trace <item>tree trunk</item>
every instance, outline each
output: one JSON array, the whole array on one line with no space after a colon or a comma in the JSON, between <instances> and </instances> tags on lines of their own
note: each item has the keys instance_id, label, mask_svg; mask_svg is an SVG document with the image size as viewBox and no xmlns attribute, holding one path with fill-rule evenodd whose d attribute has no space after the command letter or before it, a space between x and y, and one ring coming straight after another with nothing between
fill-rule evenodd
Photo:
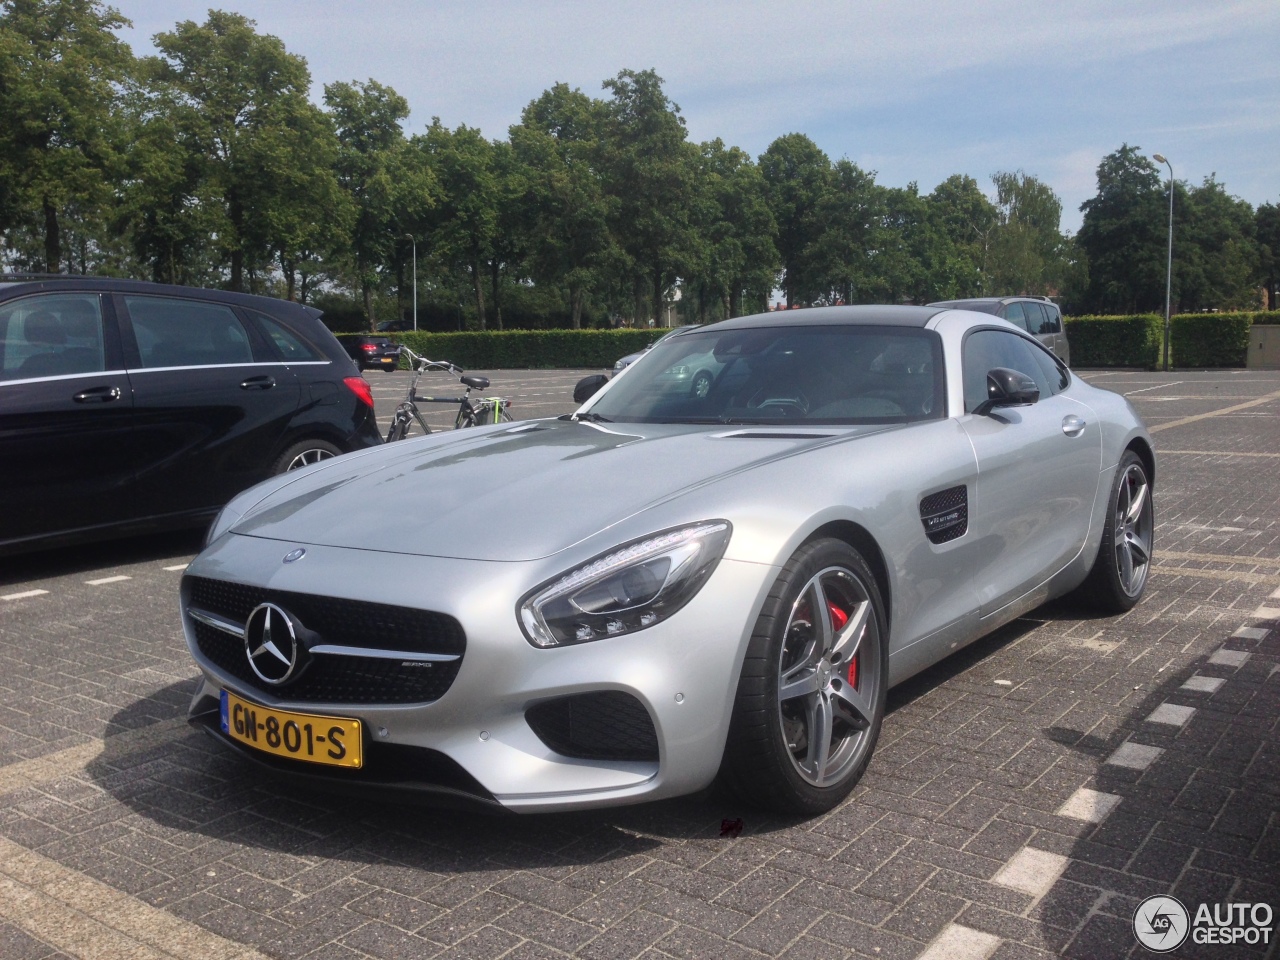
<instances>
[{"instance_id":1,"label":"tree trunk","mask_svg":"<svg viewBox=\"0 0 1280 960\"><path fill-rule=\"evenodd\" d=\"M581 287L571 287L570 294L571 308L572 328L576 330L581 328L581 317L583 302L583 291Z\"/></svg>"},{"instance_id":2,"label":"tree trunk","mask_svg":"<svg viewBox=\"0 0 1280 960\"><path fill-rule=\"evenodd\" d=\"M397 298L397 319L404 319L406 298L404 289L405 281L405 264L403 259L397 259L397 278L396 282Z\"/></svg>"},{"instance_id":3,"label":"tree trunk","mask_svg":"<svg viewBox=\"0 0 1280 960\"><path fill-rule=\"evenodd\" d=\"M483 284L481 279L480 266L478 260L474 260L471 266L474 293L476 300L479 322L479 330L487 330L486 311Z\"/></svg>"},{"instance_id":4,"label":"tree trunk","mask_svg":"<svg viewBox=\"0 0 1280 960\"><path fill-rule=\"evenodd\" d=\"M491 296L495 311L495 328L500 331L504 329L501 311L500 300L500 262L495 259L490 261L491 279Z\"/></svg>"},{"instance_id":5,"label":"tree trunk","mask_svg":"<svg viewBox=\"0 0 1280 960\"><path fill-rule=\"evenodd\" d=\"M59 222L56 208L46 195L43 199L43 210L45 222L45 250L46 272L51 273L60 273L61 248Z\"/></svg>"},{"instance_id":6,"label":"tree trunk","mask_svg":"<svg viewBox=\"0 0 1280 960\"><path fill-rule=\"evenodd\" d=\"M643 315L643 301L644 297L643 290L644 279L637 273L634 278L633 285L633 325L639 325L639 322Z\"/></svg>"},{"instance_id":7,"label":"tree trunk","mask_svg":"<svg viewBox=\"0 0 1280 960\"><path fill-rule=\"evenodd\" d=\"M735 283L728 292L724 299L724 307L727 317L732 318L741 315L741 304L742 292L740 284Z\"/></svg>"},{"instance_id":8,"label":"tree trunk","mask_svg":"<svg viewBox=\"0 0 1280 960\"><path fill-rule=\"evenodd\" d=\"M662 315L663 311L663 290L662 277L663 271L661 265L655 265L652 270L652 281L654 300L653 310L655 327L663 325L663 319Z\"/></svg>"},{"instance_id":9,"label":"tree trunk","mask_svg":"<svg viewBox=\"0 0 1280 960\"><path fill-rule=\"evenodd\" d=\"M282 270L286 280L286 299L292 302L295 298L296 286L296 272L291 261L287 260L282 251L280 258Z\"/></svg>"},{"instance_id":10,"label":"tree trunk","mask_svg":"<svg viewBox=\"0 0 1280 960\"><path fill-rule=\"evenodd\" d=\"M241 291L243 282L243 252L238 248L232 251L231 260L230 289L234 291Z\"/></svg>"},{"instance_id":11,"label":"tree trunk","mask_svg":"<svg viewBox=\"0 0 1280 960\"><path fill-rule=\"evenodd\" d=\"M367 283L362 283L362 290L365 308L371 333L376 333L375 319L371 285Z\"/></svg>"}]
</instances>

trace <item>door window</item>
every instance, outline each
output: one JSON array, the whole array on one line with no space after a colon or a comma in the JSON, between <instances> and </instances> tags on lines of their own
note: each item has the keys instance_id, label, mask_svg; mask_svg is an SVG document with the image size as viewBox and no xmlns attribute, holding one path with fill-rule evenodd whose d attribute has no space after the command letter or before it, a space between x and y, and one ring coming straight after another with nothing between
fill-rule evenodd
<instances>
[{"instance_id":1,"label":"door window","mask_svg":"<svg viewBox=\"0 0 1280 960\"><path fill-rule=\"evenodd\" d=\"M1015 370L1035 380L1043 397L1059 392L1035 356L1035 348L1019 335L997 330L980 330L969 335L965 340L962 357L966 413L971 412L987 400L987 374L992 368L1001 367Z\"/></svg>"},{"instance_id":2,"label":"door window","mask_svg":"<svg viewBox=\"0 0 1280 960\"><path fill-rule=\"evenodd\" d=\"M1051 332L1046 328L1047 322L1042 305L1037 303L1025 302L1021 304L1025 315L1027 331L1035 335L1043 334Z\"/></svg>"},{"instance_id":3,"label":"door window","mask_svg":"<svg viewBox=\"0 0 1280 960\"><path fill-rule=\"evenodd\" d=\"M324 360L314 349L297 335L282 324L256 311L252 316L261 327L284 360L298 362Z\"/></svg>"},{"instance_id":4,"label":"door window","mask_svg":"<svg viewBox=\"0 0 1280 960\"><path fill-rule=\"evenodd\" d=\"M252 348L247 332L233 311L228 306L173 298L126 296L125 300L141 357L141 366L148 368L241 364L253 362Z\"/></svg>"},{"instance_id":5,"label":"door window","mask_svg":"<svg viewBox=\"0 0 1280 960\"><path fill-rule=\"evenodd\" d=\"M24 298L0 308L0 380L28 379L98 372L105 370L103 336L99 296L95 294L51 294Z\"/></svg>"},{"instance_id":6,"label":"door window","mask_svg":"<svg viewBox=\"0 0 1280 960\"><path fill-rule=\"evenodd\" d=\"M1050 304L1046 304L1041 307L1045 311L1046 317L1046 326L1042 328L1042 333L1052 333L1057 334L1062 332L1062 327L1060 313L1057 306Z\"/></svg>"},{"instance_id":7,"label":"door window","mask_svg":"<svg viewBox=\"0 0 1280 960\"><path fill-rule=\"evenodd\" d=\"M1006 305L1004 312L1004 318L1015 325L1029 332L1037 332L1033 330L1029 330L1027 319L1023 309L1024 305L1020 302L1016 302Z\"/></svg>"}]
</instances>

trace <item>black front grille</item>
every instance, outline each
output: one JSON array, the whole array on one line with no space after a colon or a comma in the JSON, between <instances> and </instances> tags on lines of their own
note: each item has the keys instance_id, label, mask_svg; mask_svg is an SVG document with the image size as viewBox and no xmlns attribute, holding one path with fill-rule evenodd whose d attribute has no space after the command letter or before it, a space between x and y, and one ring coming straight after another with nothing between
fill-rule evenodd
<instances>
[{"instance_id":1,"label":"black front grille","mask_svg":"<svg viewBox=\"0 0 1280 960\"><path fill-rule=\"evenodd\" d=\"M539 738L556 753L569 757L584 759L642 761L656 762L659 758L656 730L649 714L641 702L631 695L617 691L603 691L567 696L535 705L526 711L526 720Z\"/></svg>"},{"instance_id":2,"label":"black front grille","mask_svg":"<svg viewBox=\"0 0 1280 960\"><path fill-rule=\"evenodd\" d=\"M940 491L923 498L920 502L921 519L928 539L935 544L947 543L964 535L967 531L967 487L961 485Z\"/></svg>"},{"instance_id":3,"label":"black front grille","mask_svg":"<svg viewBox=\"0 0 1280 960\"><path fill-rule=\"evenodd\" d=\"M242 639L193 619L192 626L200 652L216 667L246 684L284 699L308 702L379 704L422 703L435 701L447 691L458 674L466 641L460 622L448 615L396 606L278 590L188 576L189 606L242 625L256 606L269 601L287 610L325 644L409 652L458 655L458 660L427 662L360 656L313 655L295 679L280 687L265 684L249 666Z\"/></svg>"}]
</instances>

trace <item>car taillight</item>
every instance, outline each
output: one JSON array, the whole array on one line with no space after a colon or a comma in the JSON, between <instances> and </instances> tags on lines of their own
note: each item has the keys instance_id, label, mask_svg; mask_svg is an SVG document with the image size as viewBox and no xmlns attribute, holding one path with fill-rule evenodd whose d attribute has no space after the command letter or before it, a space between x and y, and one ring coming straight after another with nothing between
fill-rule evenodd
<instances>
[{"instance_id":1,"label":"car taillight","mask_svg":"<svg viewBox=\"0 0 1280 960\"><path fill-rule=\"evenodd\" d=\"M374 401L370 385L365 381L363 377L353 377L344 377L343 382L358 398L371 408L374 408Z\"/></svg>"},{"instance_id":2,"label":"car taillight","mask_svg":"<svg viewBox=\"0 0 1280 960\"><path fill-rule=\"evenodd\" d=\"M361 344L361 348L364 352L369 353L374 353L378 349L376 344L366 343L365 344Z\"/></svg>"}]
</instances>

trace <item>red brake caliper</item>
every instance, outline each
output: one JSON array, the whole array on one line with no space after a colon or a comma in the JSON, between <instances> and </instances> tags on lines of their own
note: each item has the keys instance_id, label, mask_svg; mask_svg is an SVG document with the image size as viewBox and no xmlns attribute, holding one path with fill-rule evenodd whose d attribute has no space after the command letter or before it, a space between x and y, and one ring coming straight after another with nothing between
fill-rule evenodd
<instances>
[{"instance_id":1,"label":"red brake caliper","mask_svg":"<svg viewBox=\"0 0 1280 960\"><path fill-rule=\"evenodd\" d=\"M843 628L850 616L829 600L828 605L832 620L833 628L837 632ZM847 678L849 684L856 689L858 682L858 657L854 656L849 662Z\"/></svg>"}]
</instances>

